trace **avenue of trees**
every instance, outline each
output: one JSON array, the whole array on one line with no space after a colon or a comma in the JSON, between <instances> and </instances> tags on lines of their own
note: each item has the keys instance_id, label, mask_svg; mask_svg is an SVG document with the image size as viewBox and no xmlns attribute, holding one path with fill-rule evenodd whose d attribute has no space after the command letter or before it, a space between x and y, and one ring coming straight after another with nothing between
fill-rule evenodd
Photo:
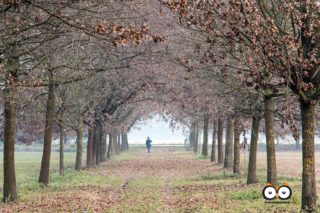
<instances>
[{"instance_id":1,"label":"avenue of trees","mask_svg":"<svg viewBox=\"0 0 320 213\"><path fill-rule=\"evenodd\" d=\"M241 0L215 1L193 0L105 1L101 0L81 1L12 0L1 2L0 42L1 128L1 137L4 142L4 168L3 203L18 200L14 160L14 146L16 142L31 143L43 140L43 153L38 183L49 184L51 146L53 137L60 137L60 174L64 175L64 135L73 132L77 138L75 166L76 171L94 166L129 148L127 132L139 121L154 113L164 114L170 118L171 124L181 123L189 128L189 146L191 150L204 156L210 156L210 160L232 170L235 174L244 173L240 168L240 150L247 144L239 139L242 134L249 131L251 135L247 176L247 184L256 183L258 135L263 131L266 137L267 172L265 181L277 185L275 145L276 137L285 134L292 134L296 141L296 149L301 150L303 163L301 209L306 212L314 212L317 207L315 167L315 148L316 120L319 116L320 80L320 3L315 0L296 1L292 0ZM88 137L86 152L86 163L82 162L84 148L83 135ZM202 148L199 141L199 132L203 132ZM213 139L210 148L208 138Z\"/></svg>"}]
</instances>

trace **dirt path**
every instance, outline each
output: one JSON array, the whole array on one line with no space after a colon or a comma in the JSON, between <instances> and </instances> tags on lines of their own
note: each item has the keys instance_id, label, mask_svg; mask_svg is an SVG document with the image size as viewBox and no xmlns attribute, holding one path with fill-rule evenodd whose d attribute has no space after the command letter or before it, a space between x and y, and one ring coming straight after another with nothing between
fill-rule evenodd
<instances>
[{"instance_id":1,"label":"dirt path","mask_svg":"<svg viewBox=\"0 0 320 213\"><path fill-rule=\"evenodd\" d=\"M220 165L213 164L207 159L201 159L189 152L167 148L159 148L153 150L150 155L141 149L131 151L117 156L112 160L101 164L95 168L83 171L79 176L85 180L71 187L63 187L56 189L50 185L48 189L43 189L39 192L31 193L29 197L23 199L16 204L0 205L0 212L113 212L117 213L144 212L256 212L265 212L269 207L271 212L275 209L278 211L279 206L269 205L265 206L264 201L261 197L261 189L264 184L259 184L247 186L245 182L245 176L235 176L229 171L224 171ZM292 212L288 206L282 205L283 212ZM256 211L250 211L253 207ZM292 209L297 208L292 205Z\"/></svg>"}]
</instances>

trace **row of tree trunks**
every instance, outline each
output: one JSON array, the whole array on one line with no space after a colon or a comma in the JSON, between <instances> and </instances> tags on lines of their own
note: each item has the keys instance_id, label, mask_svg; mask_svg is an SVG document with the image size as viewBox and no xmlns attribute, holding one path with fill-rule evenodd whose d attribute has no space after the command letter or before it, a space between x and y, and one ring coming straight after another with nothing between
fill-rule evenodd
<instances>
[{"instance_id":1,"label":"row of tree trunks","mask_svg":"<svg viewBox=\"0 0 320 213\"><path fill-rule=\"evenodd\" d=\"M100 164L100 162L106 161L108 156L107 149L107 141L106 143L107 136L104 132L102 123L99 119L95 119L94 125L88 127L88 134L87 155L87 167L91 167L91 166Z\"/></svg>"}]
</instances>

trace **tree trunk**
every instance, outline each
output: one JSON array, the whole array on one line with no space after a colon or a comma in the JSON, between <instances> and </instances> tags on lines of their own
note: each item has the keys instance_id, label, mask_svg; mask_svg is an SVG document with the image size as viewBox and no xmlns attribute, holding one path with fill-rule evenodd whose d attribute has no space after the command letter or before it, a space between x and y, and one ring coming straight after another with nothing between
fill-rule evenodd
<instances>
[{"instance_id":1,"label":"tree trunk","mask_svg":"<svg viewBox=\"0 0 320 213\"><path fill-rule=\"evenodd\" d=\"M259 130L261 118L259 115L254 115L256 116L253 116L251 132L250 150L249 159L248 169L247 184L249 184L256 183L257 181L256 175L257 149L258 142Z\"/></svg>"},{"instance_id":2,"label":"tree trunk","mask_svg":"<svg viewBox=\"0 0 320 213\"><path fill-rule=\"evenodd\" d=\"M208 131L209 117L206 113L204 117L204 128L203 139L202 154L203 156L207 156L208 154Z\"/></svg>"},{"instance_id":3,"label":"tree trunk","mask_svg":"<svg viewBox=\"0 0 320 213\"><path fill-rule=\"evenodd\" d=\"M226 134L226 140L225 151L224 168L230 168L232 165L232 150L233 142L234 126L232 117L228 117L227 121Z\"/></svg>"},{"instance_id":4,"label":"tree trunk","mask_svg":"<svg viewBox=\"0 0 320 213\"><path fill-rule=\"evenodd\" d=\"M124 151L128 149L128 144L127 133L122 133L121 136L121 143L122 141L121 146L121 150Z\"/></svg>"},{"instance_id":5,"label":"tree trunk","mask_svg":"<svg viewBox=\"0 0 320 213\"><path fill-rule=\"evenodd\" d=\"M59 126L60 137L59 152L59 173L60 175L64 175L64 127L63 123L60 123Z\"/></svg>"},{"instance_id":6,"label":"tree trunk","mask_svg":"<svg viewBox=\"0 0 320 213\"><path fill-rule=\"evenodd\" d=\"M195 138L194 145L194 153L198 153L198 149L199 139L199 130L198 123L195 123L195 136L194 140Z\"/></svg>"},{"instance_id":7,"label":"tree trunk","mask_svg":"<svg viewBox=\"0 0 320 213\"><path fill-rule=\"evenodd\" d=\"M315 172L315 167L314 144L314 135L315 131L314 118L314 105L305 103L301 99L300 104L301 113L302 135L302 154L303 161L302 184L302 196L301 207L303 211L308 212L315 212L317 207L316 201L317 201L316 187Z\"/></svg>"},{"instance_id":8,"label":"tree trunk","mask_svg":"<svg viewBox=\"0 0 320 213\"><path fill-rule=\"evenodd\" d=\"M53 80L53 71L49 71L49 86L46 113L45 129L44 138L43 153L42 157L41 168L39 178L39 182L45 184L43 185L47 185L49 181L50 158L51 152L52 135L53 127L53 122L55 111L55 86Z\"/></svg>"},{"instance_id":9,"label":"tree trunk","mask_svg":"<svg viewBox=\"0 0 320 213\"><path fill-rule=\"evenodd\" d=\"M128 137L127 133L126 132L123 136L124 138L125 146L125 150L129 150Z\"/></svg>"},{"instance_id":10,"label":"tree trunk","mask_svg":"<svg viewBox=\"0 0 320 213\"><path fill-rule=\"evenodd\" d=\"M75 170L80 171L82 167L82 160L83 142L83 120L82 116L79 116L79 118L77 130L77 144L76 159Z\"/></svg>"},{"instance_id":11,"label":"tree trunk","mask_svg":"<svg viewBox=\"0 0 320 213\"><path fill-rule=\"evenodd\" d=\"M223 163L224 156L223 155L223 121L220 117L218 120L218 163L221 164Z\"/></svg>"},{"instance_id":12,"label":"tree trunk","mask_svg":"<svg viewBox=\"0 0 320 213\"><path fill-rule=\"evenodd\" d=\"M87 151L87 167L89 168L91 167L93 163L92 164L93 150L93 128L94 127L90 126L88 128L88 136Z\"/></svg>"},{"instance_id":13,"label":"tree trunk","mask_svg":"<svg viewBox=\"0 0 320 213\"><path fill-rule=\"evenodd\" d=\"M216 160L216 132L217 134L216 129L216 124L217 126L216 122L217 123L215 119L214 120L213 127L212 142L211 157L211 162L215 162Z\"/></svg>"},{"instance_id":14,"label":"tree trunk","mask_svg":"<svg viewBox=\"0 0 320 213\"><path fill-rule=\"evenodd\" d=\"M100 155L101 159L101 163L102 162L106 161L106 151L107 147L106 142L106 134L103 133L103 129L102 127L102 132L100 133L101 137L101 155L100 153L101 157Z\"/></svg>"},{"instance_id":15,"label":"tree trunk","mask_svg":"<svg viewBox=\"0 0 320 213\"><path fill-rule=\"evenodd\" d=\"M120 150L121 152L125 150L124 146L125 146L124 138L123 134L124 136L124 133L121 133L121 141Z\"/></svg>"},{"instance_id":16,"label":"tree trunk","mask_svg":"<svg viewBox=\"0 0 320 213\"><path fill-rule=\"evenodd\" d=\"M122 133L122 138L121 136L123 145L123 150L128 150L129 148L128 138L128 134L126 133Z\"/></svg>"},{"instance_id":17,"label":"tree trunk","mask_svg":"<svg viewBox=\"0 0 320 213\"><path fill-rule=\"evenodd\" d=\"M117 133L117 137L116 148L116 154L120 154L120 133Z\"/></svg>"},{"instance_id":18,"label":"tree trunk","mask_svg":"<svg viewBox=\"0 0 320 213\"><path fill-rule=\"evenodd\" d=\"M240 136L241 132L239 118L238 116L235 116L234 125L234 154L233 169L233 173L235 174L239 174L240 172Z\"/></svg>"},{"instance_id":19,"label":"tree trunk","mask_svg":"<svg viewBox=\"0 0 320 213\"><path fill-rule=\"evenodd\" d=\"M96 163L96 158L97 142L97 130L98 124L97 126L98 120L95 120L94 125L93 123L93 128L92 132L93 134L92 139L93 137L92 146L92 165L95 165Z\"/></svg>"},{"instance_id":20,"label":"tree trunk","mask_svg":"<svg viewBox=\"0 0 320 213\"><path fill-rule=\"evenodd\" d=\"M111 142L112 140L111 147L111 155L116 154L117 142L117 131L113 130L112 134L112 138Z\"/></svg>"},{"instance_id":21,"label":"tree trunk","mask_svg":"<svg viewBox=\"0 0 320 213\"><path fill-rule=\"evenodd\" d=\"M189 148L190 150L194 150L195 138L195 125L193 122L191 125L189 137Z\"/></svg>"},{"instance_id":22,"label":"tree trunk","mask_svg":"<svg viewBox=\"0 0 320 213\"><path fill-rule=\"evenodd\" d=\"M269 96L265 96L264 98L265 110L265 120L266 134L267 154L267 182L276 185L277 183L276 160L275 152L274 135L274 120L273 116L274 110L274 105L273 98Z\"/></svg>"},{"instance_id":23,"label":"tree trunk","mask_svg":"<svg viewBox=\"0 0 320 213\"><path fill-rule=\"evenodd\" d=\"M8 59L8 70L5 74L5 88L3 92L4 98L4 138L3 161L3 173L4 177L3 188L3 202L13 201L17 200L16 181L15 169L14 156L14 148L16 132L16 124L17 102L17 87L18 79L17 75L18 69L20 65L18 56L15 56ZM16 50L13 50L13 54L17 54Z\"/></svg>"},{"instance_id":24,"label":"tree trunk","mask_svg":"<svg viewBox=\"0 0 320 213\"><path fill-rule=\"evenodd\" d=\"M95 162L97 166L100 162L100 157L101 141L101 135L100 137L101 129L101 122L102 121L98 120L97 119L94 133L94 141L95 147L94 151L95 155Z\"/></svg>"},{"instance_id":25,"label":"tree trunk","mask_svg":"<svg viewBox=\"0 0 320 213\"><path fill-rule=\"evenodd\" d=\"M114 144L115 148L115 154L119 154L118 146L119 136L118 131L116 134L115 140L116 139Z\"/></svg>"},{"instance_id":26,"label":"tree trunk","mask_svg":"<svg viewBox=\"0 0 320 213\"><path fill-rule=\"evenodd\" d=\"M112 148L112 144L113 136L111 132L109 135L109 141L107 155L107 159L110 159L111 158Z\"/></svg>"}]
</instances>

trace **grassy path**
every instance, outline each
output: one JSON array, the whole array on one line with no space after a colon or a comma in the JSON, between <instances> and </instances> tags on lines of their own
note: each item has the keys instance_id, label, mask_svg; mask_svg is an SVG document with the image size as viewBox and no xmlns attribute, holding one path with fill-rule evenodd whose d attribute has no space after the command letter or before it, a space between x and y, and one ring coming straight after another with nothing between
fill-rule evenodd
<instances>
[{"instance_id":1,"label":"grassy path","mask_svg":"<svg viewBox=\"0 0 320 213\"><path fill-rule=\"evenodd\" d=\"M264 185L265 170L260 169L258 174L261 182L250 186L245 185L245 175L235 176L229 171L224 171L220 165L213 164L206 159L202 159L191 153L170 148L157 148L150 154L145 153L145 150L137 149L124 153L110 161L106 162L95 168L78 173L70 170L62 177L55 172L51 175L51 182L49 187L43 187L36 183L36 176L23 181L18 179L19 185L20 202L13 204L0 204L0 212L113 212L117 213L140 212L299 212L300 183L298 179L292 178L279 178L283 182L288 181L293 188L294 194L289 204L266 204L261 196L261 191ZM20 173L19 176L25 177Z\"/></svg>"}]
</instances>

